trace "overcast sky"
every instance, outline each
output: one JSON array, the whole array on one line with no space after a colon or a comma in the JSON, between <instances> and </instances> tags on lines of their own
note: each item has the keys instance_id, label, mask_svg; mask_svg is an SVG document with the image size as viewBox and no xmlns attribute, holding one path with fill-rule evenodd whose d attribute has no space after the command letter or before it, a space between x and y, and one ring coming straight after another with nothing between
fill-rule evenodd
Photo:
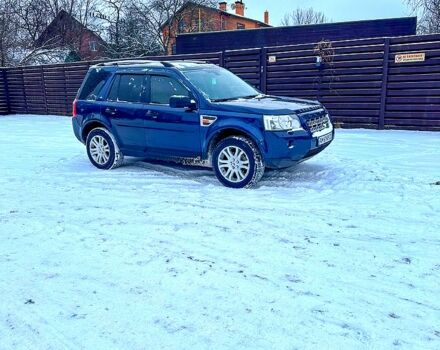
<instances>
[{"instance_id":1,"label":"overcast sky","mask_svg":"<svg viewBox=\"0 0 440 350\"><path fill-rule=\"evenodd\" d=\"M411 14L408 8L405 4L404 0L368 0L364 1L350 0L256 0L243 0L246 6L246 16L263 21L263 12L267 9L270 13L270 24L275 25L279 25L285 13L298 7L305 8L313 7L315 9L324 12L327 17L331 18L333 22L367 19L387 18L407 16ZM236 0L228 0L229 5Z\"/></svg>"}]
</instances>

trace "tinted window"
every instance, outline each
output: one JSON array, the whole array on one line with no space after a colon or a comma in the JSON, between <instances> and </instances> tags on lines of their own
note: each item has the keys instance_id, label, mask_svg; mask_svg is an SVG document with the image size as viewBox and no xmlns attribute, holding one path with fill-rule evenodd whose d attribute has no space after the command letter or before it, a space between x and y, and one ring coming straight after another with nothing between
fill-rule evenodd
<instances>
[{"instance_id":1,"label":"tinted window","mask_svg":"<svg viewBox=\"0 0 440 350\"><path fill-rule=\"evenodd\" d=\"M106 71L99 69L94 69L89 71L85 82L78 97L79 99L86 100L96 100L101 89L110 75L110 73Z\"/></svg>"},{"instance_id":2,"label":"tinted window","mask_svg":"<svg viewBox=\"0 0 440 350\"><path fill-rule=\"evenodd\" d=\"M168 104L171 96L189 96L189 92L184 86L174 79L169 77L163 76L151 76L151 103L160 104Z\"/></svg>"},{"instance_id":3,"label":"tinted window","mask_svg":"<svg viewBox=\"0 0 440 350\"><path fill-rule=\"evenodd\" d=\"M144 102L147 90L146 79L146 75L135 75L125 74L121 75L117 74L115 78L111 88L107 99L111 101L135 102Z\"/></svg>"}]
</instances>

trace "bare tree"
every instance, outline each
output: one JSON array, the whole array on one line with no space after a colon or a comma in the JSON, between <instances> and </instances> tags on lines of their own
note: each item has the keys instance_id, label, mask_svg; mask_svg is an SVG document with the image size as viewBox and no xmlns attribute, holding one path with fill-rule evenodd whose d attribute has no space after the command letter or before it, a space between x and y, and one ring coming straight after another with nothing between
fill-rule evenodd
<instances>
[{"instance_id":1,"label":"bare tree","mask_svg":"<svg viewBox=\"0 0 440 350\"><path fill-rule=\"evenodd\" d=\"M91 15L101 0L6 0L9 2L8 9L10 18L11 18L15 28L13 32L14 38L14 64L28 64L49 63L62 61L67 54L73 52L78 53L83 44L86 27L95 29L95 19ZM54 30L55 36L51 33L48 35L42 35L48 26L62 11L68 15L69 21L65 22Z\"/></svg>"},{"instance_id":2,"label":"bare tree","mask_svg":"<svg viewBox=\"0 0 440 350\"><path fill-rule=\"evenodd\" d=\"M205 15L205 13L202 6L213 6L212 2L208 0L199 0L198 2L190 1L183 10L176 13L165 25L175 26L175 35L181 33L204 32L216 30L219 30L221 24L218 16Z\"/></svg>"},{"instance_id":3,"label":"bare tree","mask_svg":"<svg viewBox=\"0 0 440 350\"><path fill-rule=\"evenodd\" d=\"M120 33L121 37L120 42L120 46L124 49L121 56L130 57L137 57L161 53L161 47L155 36L154 32L152 32L145 26L142 14L140 14L132 2L130 2L120 27Z\"/></svg>"},{"instance_id":4,"label":"bare tree","mask_svg":"<svg viewBox=\"0 0 440 350\"><path fill-rule=\"evenodd\" d=\"M83 44L83 37L87 28L96 32L108 42L106 49L109 57L129 57L168 52L178 33L213 30L219 27L219 20L205 14L206 6L215 7L215 0L0 0L0 64L5 65L30 64L34 62L41 63L58 61L69 52L79 52ZM44 34L46 29L61 11L76 20L63 21L59 26Z\"/></svg>"},{"instance_id":5,"label":"bare tree","mask_svg":"<svg viewBox=\"0 0 440 350\"><path fill-rule=\"evenodd\" d=\"M17 23L23 33L31 43L34 42L47 26L49 21L53 19L47 1L43 0L17 0L12 7L14 14L18 21Z\"/></svg>"},{"instance_id":6,"label":"bare tree","mask_svg":"<svg viewBox=\"0 0 440 350\"><path fill-rule=\"evenodd\" d=\"M0 3L0 66L11 66L16 64L17 58L17 53L19 45L20 39L18 36L18 25L17 20L12 9L14 2L13 0L2 0Z\"/></svg>"},{"instance_id":7,"label":"bare tree","mask_svg":"<svg viewBox=\"0 0 440 350\"><path fill-rule=\"evenodd\" d=\"M422 34L435 33L440 33L440 0L404 0L411 8L414 13L418 15L418 32Z\"/></svg>"},{"instance_id":8,"label":"bare tree","mask_svg":"<svg viewBox=\"0 0 440 350\"><path fill-rule=\"evenodd\" d=\"M176 35L183 32L206 31L213 30L209 28L214 28L214 24L210 18L202 18L202 11L204 6L213 7L215 2L210 0L134 0L133 4L137 12L142 19L146 29L155 36L155 38L162 48L162 52L167 52Z\"/></svg>"},{"instance_id":9,"label":"bare tree","mask_svg":"<svg viewBox=\"0 0 440 350\"><path fill-rule=\"evenodd\" d=\"M107 37L109 44L107 49L111 51L111 56L116 56L117 58L122 50L121 43L121 28L124 17L127 10L127 0L103 0L103 4L104 6L96 11L95 16L99 18L106 23L106 27Z\"/></svg>"},{"instance_id":10,"label":"bare tree","mask_svg":"<svg viewBox=\"0 0 440 350\"><path fill-rule=\"evenodd\" d=\"M312 8L305 9L301 8L298 8L290 13L285 14L285 15L281 22L281 26L303 25L316 24L320 24L324 23L331 22L325 15L324 12L316 11Z\"/></svg>"},{"instance_id":11,"label":"bare tree","mask_svg":"<svg viewBox=\"0 0 440 350\"><path fill-rule=\"evenodd\" d=\"M100 25L100 21L95 18L92 14L99 10L100 7L105 5L102 0L42 0L46 2L50 10L50 15L53 20L61 11L65 11L67 14L75 19L79 25L74 22L72 22L70 27L60 28L59 36L61 37L63 43L72 51L79 52L84 40L84 36L87 29L93 30L99 32L101 28ZM35 0L27 0L32 2Z\"/></svg>"},{"instance_id":12,"label":"bare tree","mask_svg":"<svg viewBox=\"0 0 440 350\"><path fill-rule=\"evenodd\" d=\"M89 22L94 18L90 14L98 9L101 5L105 5L102 0L45 0L46 6L49 8L52 19L56 17L60 11L64 10L70 15L76 18L79 22L85 26L89 26L93 24Z\"/></svg>"},{"instance_id":13,"label":"bare tree","mask_svg":"<svg viewBox=\"0 0 440 350\"><path fill-rule=\"evenodd\" d=\"M96 16L100 18L105 24L105 30L108 43L106 48L109 57L113 58L130 57L137 57L153 53L157 53L160 49L159 45L154 34L152 34L148 27L144 22L143 16L139 12L137 7L132 0L103 0L106 5Z\"/></svg>"}]
</instances>

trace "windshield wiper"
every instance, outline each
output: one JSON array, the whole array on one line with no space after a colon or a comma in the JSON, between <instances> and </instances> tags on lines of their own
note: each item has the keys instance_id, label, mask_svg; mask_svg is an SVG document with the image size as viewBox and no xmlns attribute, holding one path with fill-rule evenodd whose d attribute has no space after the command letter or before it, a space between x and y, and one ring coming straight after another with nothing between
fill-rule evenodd
<instances>
[{"instance_id":1,"label":"windshield wiper","mask_svg":"<svg viewBox=\"0 0 440 350\"><path fill-rule=\"evenodd\" d=\"M256 97L261 96L261 94L256 94L258 95L253 95L243 96L239 98L247 99L258 98Z\"/></svg>"},{"instance_id":2,"label":"windshield wiper","mask_svg":"<svg viewBox=\"0 0 440 350\"><path fill-rule=\"evenodd\" d=\"M215 99L211 99L212 102L225 102L235 100L241 98L239 97L233 97L231 98L225 98Z\"/></svg>"},{"instance_id":3,"label":"windshield wiper","mask_svg":"<svg viewBox=\"0 0 440 350\"><path fill-rule=\"evenodd\" d=\"M216 99L211 99L212 102L224 102L236 100L240 99L244 99L261 98L265 96L262 94L255 94L257 95L240 96L228 98Z\"/></svg>"}]
</instances>

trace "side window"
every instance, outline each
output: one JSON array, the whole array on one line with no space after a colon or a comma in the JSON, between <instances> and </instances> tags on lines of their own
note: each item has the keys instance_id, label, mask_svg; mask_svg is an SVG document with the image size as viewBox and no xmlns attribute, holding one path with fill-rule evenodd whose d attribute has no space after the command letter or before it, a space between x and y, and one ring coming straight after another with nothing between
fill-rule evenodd
<instances>
[{"instance_id":1,"label":"side window","mask_svg":"<svg viewBox=\"0 0 440 350\"><path fill-rule=\"evenodd\" d=\"M83 100L96 100L101 89L104 85L111 74L107 71L98 69L94 69L89 71L85 82L79 94L78 99Z\"/></svg>"},{"instance_id":2,"label":"side window","mask_svg":"<svg viewBox=\"0 0 440 350\"><path fill-rule=\"evenodd\" d=\"M189 91L181 84L176 80L172 78L164 76L156 76L152 75L151 78L151 94L150 103L157 104L164 104L168 105L169 101L172 96L185 96L189 97Z\"/></svg>"},{"instance_id":3,"label":"side window","mask_svg":"<svg viewBox=\"0 0 440 350\"><path fill-rule=\"evenodd\" d=\"M146 75L134 74L117 74L114 80L108 96L106 100L113 101L117 101L130 102L135 103L144 102L147 90L146 79Z\"/></svg>"},{"instance_id":4,"label":"side window","mask_svg":"<svg viewBox=\"0 0 440 350\"><path fill-rule=\"evenodd\" d=\"M112 101L117 101L118 99L118 92L120 79L120 75L116 75L112 84L110 91L108 95L107 100Z\"/></svg>"}]
</instances>

